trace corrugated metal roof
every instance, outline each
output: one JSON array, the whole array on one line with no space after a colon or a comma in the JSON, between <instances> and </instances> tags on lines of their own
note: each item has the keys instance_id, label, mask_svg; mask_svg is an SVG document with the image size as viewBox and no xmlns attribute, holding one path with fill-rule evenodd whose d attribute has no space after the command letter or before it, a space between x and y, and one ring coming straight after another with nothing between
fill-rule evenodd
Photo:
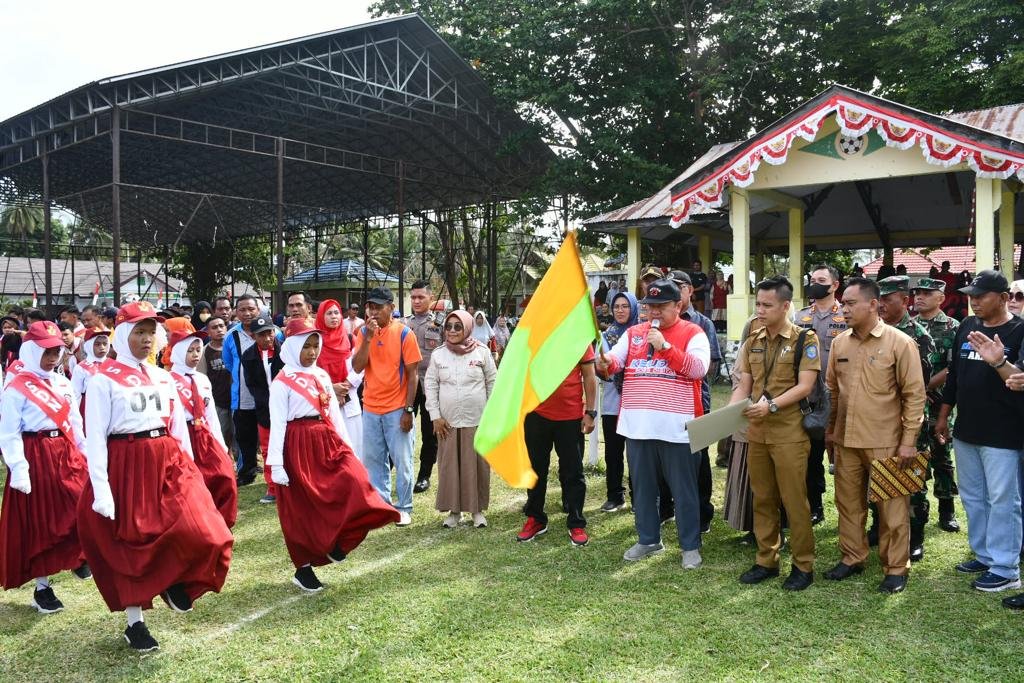
<instances>
[{"instance_id":1,"label":"corrugated metal roof","mask_svg":"<svg viewBox=\"0 0 1024 683\"><path fill-rule=\"evenodd\" d=\"M58 296L73 294L79 296L91 296L97 282L101 282L101 291L108 292L112 290L113 263L109 261L74 260L74 279L72 280L72 262L64 259L52 259L51 264L53 293ZM44 292L44 282L45 262L43 258L1 257L0 266L5 269L0 278L0 294L7 296L30 296L34 288L41 297ZM160 263L141 263L141 274L148 279L155 279L156 283L152 289L154 293L162 286L170 293L181 293L185 288L185 283L176 277L166 277ZM121 262L122 288L127 295L134 292L134 281L138 274L138 265L133 262Z\"/></svg>"},{"instance_id":2,"label":"corrugated metal roof","mask_svg":"<svg viewBox=\"0 0 1024 683\"><path fill-rule=\"evenodd\" d=\"M1024 142L1024 103L1008 105L951 114L945 118L1021 142Z\"/></svg>"},{"instance_id":3,"label":"corrugated metal roof","mask_svg":"<svg viewBox=\"0 0 1024 683\"><path fill-rule=\"evenodd\" d=\"M284 284L297 284L309 282L316 280L323 282L342 281L362 282L364 278L364 269L367 270L366 277L369 282L375 285L398 282L398 278L372 267L366 268L362 262L348 259L343 259L324 262L314 269L309 269L299 273L286 280Z\"/></svg>"}]
</instances>

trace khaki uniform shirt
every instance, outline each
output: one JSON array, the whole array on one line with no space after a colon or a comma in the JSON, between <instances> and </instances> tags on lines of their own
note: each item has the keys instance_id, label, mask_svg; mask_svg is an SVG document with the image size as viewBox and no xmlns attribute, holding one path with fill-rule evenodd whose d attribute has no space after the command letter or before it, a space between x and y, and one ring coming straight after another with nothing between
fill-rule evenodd
<instances>
[{"instance_id":1,"label":"khaki uniform shirt","mask_svg":"<svg viewBox=\"0 0 1024 683\"><path fill-rule=\"evenodd\" d=\"M814 304L799 311L796 315L796 324L803 328L815 330L820 344L821 360L823 367L827 367L832 341L847 328L839 303L835 302L830 308L823 312L819 311Z\"/></svg>"},{"instance_id":2,"label":"khaki uniform shirt","mask_svg":"<svg viewBox=\"0 0 1024 683\"><path fill-rule=\"evenodd\" d=\"M813 330L807 332L799 361L799 371L795 366L795 347L801 328L787 320L782 330L773 338L769 338L767 329L761 330L745 342L740 354L741 371L752 374L753 379L751 400L756 402L766 393L772 398L777 398L796 385L796 372L801 371L820 371L819 343ZM809 439L802 425L802 415L798 403L784 407L760 420L750 420L747 435L749 441L764 444L797 443Z\"/></svg>"},{"instance_id":3,"label":"khaki uniform shirt","mask_svg":"<svg viewBox=\"0 0 1024 683\"><path fill-rule=\"evenodd\" d=\"M442 327L436 324L434 316L429 312L421 315L410 315L405 318L406 325L410 327L415 334L422 358L418 371L420 382L424 380L426 371L429 366L432 351L442 345L443 339L443 332Z\"/></svg>"},{"instance_id":4,"label":"khaki uniform shirt","mask_svg":"<svg viewBox=\"0 0 1024 683\"><path fill-rule=\"evenodd\" d=\"M861 340L849 328L833 341L826 379L832 402L828 428L837 444L853 448L888 448L898 446L914 446L922 421L925 399L925 388L919 353L914 340L878 319L877 325Z\"/></svg>"}]
</instances>

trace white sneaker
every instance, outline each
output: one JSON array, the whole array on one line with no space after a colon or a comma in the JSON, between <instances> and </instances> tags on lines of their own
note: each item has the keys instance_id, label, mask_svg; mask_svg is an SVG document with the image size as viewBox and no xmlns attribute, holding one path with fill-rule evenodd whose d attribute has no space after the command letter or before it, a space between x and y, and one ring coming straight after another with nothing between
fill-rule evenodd
<instances>
[{"instance_id":1,"label":"white sneaker","mask_svg":"<svg viewBox=\"0 0 1024 683\"><path fill-rule=\"evenodd\" d=\"M487 522L486 518L482 512L472 513L473 526L476 528L482 528L487 527Z\"/></svg>"},{"instance_id":2,"label":"white sneaker","mask_svg":"<svg viewBox=\"0 0 1024 683\"><path fill-rule=\"evenodd\" d=\"M634 562L641 560L649 556L660 553L664 551L664 545L660 542L653 544L646 544L636 543L623 554L623 559L627 561Z\"/></svg>"},{"instance_id":3,"label":"white sneaker","mask_svg":"<svg viewBox=\"0 0 1024 683\"><path fill-rule=\"evenodd\" d=\"M461 514L452 512L444 519L443 523L443 527L452 529L456 528L461 520Z\"/></svg>"},{"instance_id":4,"label":"white sneaker","mask_svg":"<svg viewBox=\"0 0 1024 683\"><path fill-rule=\"evenodd\" d=\"M400 517L399 521L394 524L398 527L408 527L411 523L411 516L408 512L400 511Z\"/></svg>"},{"instance_id":5,"label":"white sneaker","mask_svg":"<svg viewBox=\"0 0 1024 683\"><path fill-rule=\"evenodd\" d=\"M682 557L682 569L697 569L701 567L702 563L702 559L699 550L684 550Z\"/></svg>"}]
</instances>

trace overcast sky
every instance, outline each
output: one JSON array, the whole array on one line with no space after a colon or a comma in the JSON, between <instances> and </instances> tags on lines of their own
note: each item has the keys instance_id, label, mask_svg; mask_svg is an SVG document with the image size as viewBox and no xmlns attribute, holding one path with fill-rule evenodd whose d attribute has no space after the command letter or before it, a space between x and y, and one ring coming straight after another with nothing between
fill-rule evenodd
<instances>
[{"instance_id":1,"label":"overcast sky","mask_svg":"<svg viewBox=\"0 0 1024 683\"><path fill-rule=\"evenodd\" d=\"M0 43L0 122L75 88L98 79L363 23L371 18L366 9L371 0L245 0L172 0L168 2L148 2L144 0L0 0L0 24L3 28L3 39Z\"/></svg>"}]
</instances>

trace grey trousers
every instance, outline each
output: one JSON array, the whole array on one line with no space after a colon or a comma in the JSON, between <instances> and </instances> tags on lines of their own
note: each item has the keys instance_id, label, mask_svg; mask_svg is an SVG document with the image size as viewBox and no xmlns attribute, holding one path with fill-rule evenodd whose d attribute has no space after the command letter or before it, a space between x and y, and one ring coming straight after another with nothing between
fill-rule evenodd
<instances>
[{"instance_id":1,"label":"grey trousers","mask_svg":"<svg viewBox=\"0 0 1024 683\"><path fill-rule=\"evenodd\" d=\"M661 539L659 505L659 472L667 483L674 499L675 516L681 550L696 550L700 548L700 505L697 480L700 463L700 455L692 454L688 444L653 440L637 440L626 438L627 455L633 487L633 506L635 514L635 523L640 543L647 545L658 543Z\"/></svg>"}]
</instances>

